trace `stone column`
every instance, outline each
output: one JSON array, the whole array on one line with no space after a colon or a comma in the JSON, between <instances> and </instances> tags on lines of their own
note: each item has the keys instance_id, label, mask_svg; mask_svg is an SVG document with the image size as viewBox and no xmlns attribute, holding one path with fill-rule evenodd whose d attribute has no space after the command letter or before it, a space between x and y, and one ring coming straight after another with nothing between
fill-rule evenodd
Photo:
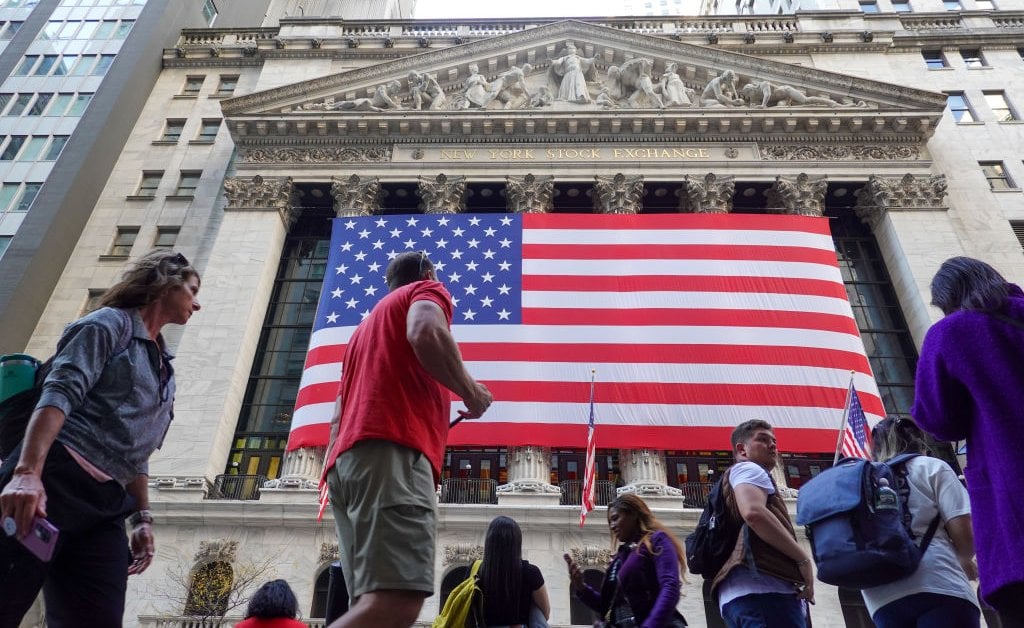
<instances>
[{"instance_id":1,"label":"stone column","mask_svg":"<svg viewBox=\"0 0 1024 628\"><path fill-rule=\"evenodd\" d=\"M332 177L331 193L334 200L334 210L337 217L350 216L366 216L380 213L380 183L378 177L364 177L354 174L347 178Z\"/></svg>"},{"instance_id":2,"label":"stone column","mask_svg":"<svg viewBox=\"0 0 1024 628\"><path fill-rule=\"evenodd\" d=\"M510 213L551 213L553 206L552 202L554 176L535 177L532 173L524 176L506 176L506 196L507 208Z\"/></svg>"},{"instance_id":3,"label":"stone column","mask_svg":"<svg viewBox=\"0 0 1024 628\"><path fill-rule=\"evenodd\" d=\"M466 189L467 181L465 176L448 176L444 174L438 174L435 178L419 177L418 181L419 193L422 201L421 207L425 214L445 214L466 212Z\"/></svg>"},{"instance_id":4,"label":"stone column","mask_svg":"<svg viewBox=\"0 0 1024 628\"><path fill-rule=\"evenodd\" d=\"M496 488L500 505L558 505L561 494L560 488L550 483L551 460L551 448L530 445L509 447L507 457L508 483Z\"/></svg>"},{"instance_id":5,"label":"stone column","mask_svg":"<svg viewBox=\"0 0 1024 628\"><path fill-rule=\"evenodd\" d=\"M595 213L614 214L637 214L642 210L643 188L643 177L639 175L628 177L621 173L611 176L596 175L593 198Z\"/></svg>"},{"instance_id":6,"label":"stone column","mask_svg":"<svg viewBox=\"0 0 1024 628\"><path fill-rule=\"evenodd\" d=\"M713 173L709 173L702 178L687 175L685 179L686 184L685 193L681 196L679 210L683 212L702 213L728 213L732 211L735 188L735 178L731 176L718 176Z\"/></svg>"},{"instance_id":7,"label":"stone column","mask_svg":"<svg viewBox=\"0 0 1024 628\"><path fill-rule=\"evenodd\" d=\"M824 210L824 201L827 190L827 180L825 176L811 177L803 172L795 177L778 175L772 187L768 191L768 202L771 209L786 214L819 217L823 216Z\"/></svg>"},{"instance_id":8,"label":"stone column","mask_svg":"<svg viewBox=\"0 0 1024 628\"><path fill-rule=\"evenodd\" d=\"M619 467L625 485L617 490L617 494L634 493L641 497L651 505L682 506L682 490L666 485L667 473L664 452L652 449L622 449L620 453Z\"/></svg>"},{"instance_id":9,"label":"stone column","mask_svg":"<svg viewBox=\"0 0 1024 628\"><path fill-rule=\"evenodd\" d=\"M902 177L884 177L872 175L865 186L857 193L856 213L873 230L910 329L918 346L923 342L923 336L932 322L932 314L928 308L932 275L946 258L965 254L956 228L948 214L946 203L946 180L944 175L922 176L907 174Z\"/></svg>"},{"instance_id":10,"label":"stone column","mask_svg":"<svg viewBox=\"0 0 1024 628\"><path fill-rule=\"evenodd\" d=\"M226 177L224 184L226 207L203 274L199 298L202 308L185 328L175 362L177 385L175 415L162 449L152 457L150 473L158 489L195 485L197 478L207 481L224 472L278 267L286 233L297 217L298 209L291 204L292 182L290 178L257 177Z\"/></svg>"}]
</instances>

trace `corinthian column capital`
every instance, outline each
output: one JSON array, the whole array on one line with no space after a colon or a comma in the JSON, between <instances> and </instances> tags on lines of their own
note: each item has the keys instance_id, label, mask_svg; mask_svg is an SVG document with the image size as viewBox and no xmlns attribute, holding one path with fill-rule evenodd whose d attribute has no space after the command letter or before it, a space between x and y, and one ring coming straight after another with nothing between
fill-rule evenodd
<instances>
[{"instance_id":1,"label":"corinthian column capital","mask_svg":"<svg viewBox=\"0 0 1024 628\"><path fill-rule=\"evenodd\" d=\"M554 176L545 176L537 177L531 173L523 176L506 176L506 199L508 211L514 213L548 213L552 211L553 188Z\"/></svg>"},{"instance_id":2,"label":"corinthian column capital","mask_svg":"<svg viewBox=\"0 0 1024 628\"><path fill-rule=\"evenodd\" d=\"M685 194L679 210L697 213L728 213L732 211L735 188L735 178L731 176L718 176L713 173L709 173L702 178L687 175L685 179L686 183Z\"/></svg>"},{"instance_id":3,"label":"corinthian column capital","mask_svg":"<svg viewBox=\"0 0 1024 628\"><path fill-rule=\"evenodd\" d=\"M768 192L769 207L780 208L785 214L821 217L824 212L824 201L827 189L827 178L823 176L812 177L804 173L799 173L796 177L779 175Z\"/></svg>"},{"instance_id":4,"label":"corinthian column capital","mask_svg":"<svg viewBox=\"0 0 1024 628\"><path fill-rule=\"evenodd\" d=\"M354 174L347 178L332 177L331 193L334 200L334 210L337 217L350 216L366 216L379 213L380 209L380 182L378 177L361 177Z\"/></svg>"},{"instance_id":5,"label":"corinthian column capital","mask_svg":"<svg viewBox=\"0 0 1024 628\"><path fill-rule=\"evenodd\" d=\"M259 174L252 177L225 177L223 187L227 204L225 210L253 210L258 211L277 210L286 228L290 228L300 213L300 209L292 204L291 199L293 184L291 177L264 177Z\"/></svg>"},{"instance_id":6,"label":"corinthian column capital","mask_svg":"<svg viewBox=\"0 0 1024 628\"><path fill-rule=\"evenodd\" d=\"M420 196L422 201L421 206L424 212L430 214L447 214L465 212L465 205L467 179L463 176L450 176L443 174L438 174L435 178L419 177L418 183Z\"/></svg>"},{"instance_id":7,"label":"corinthian column capital","mask_svg":"<svg viewBox=\"0 0 1024 628\"><path fill-rule=\"evenodd\" d=\"M947 184L945 175L918 176L908 173L901 178L872 175L863 188L856 193L858 203L855 209L858 216L873 228L882 220L888 211L943 211L947 209L945 202Z\"/></svg>"},{"instance_id":8,"label":"corinthian column capital","mask_svg":"<svg viewBox=\"0 0 1024 628\"><path fill-rule=\"evenodd\" d=\"M642 208L643 190L643 177L639 175L629 176L619 173L613 176L607 176L599 175L595 176L595 183L593 196L595 212L609 214L638 214Z\"/></svg>"}]
</instances>

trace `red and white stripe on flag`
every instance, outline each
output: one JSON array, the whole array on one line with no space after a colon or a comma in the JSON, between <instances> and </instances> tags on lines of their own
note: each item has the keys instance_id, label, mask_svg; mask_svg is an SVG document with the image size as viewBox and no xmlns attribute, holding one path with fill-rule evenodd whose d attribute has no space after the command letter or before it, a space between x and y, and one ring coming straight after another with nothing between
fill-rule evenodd
<instances>
[{"instance_id":1,"label":"red and white stripe on flag","mask_svg":"<svg viewBox=\"0 0 1024 628\"><path fill-rule=\"evenodd\" d=\"M345 346L360 317L370 309L362 294L382 286L384 266L372 255L426 249L455 300L454 333L470 373L490 387L496 401L482 419L463 423L449 434L449 445L579 447L579 427L588 421L587 392L592 368L601 374L601 402L597 405L604 441L623 448L725 449L733 426L758 417L774 424L781 450L834 452L834 413L844 407L851 370L869 421L878 422L885 413L846 294L826 218L773 215L726 215L460 214L454 215L380 216L336 220L327 273L294 414L289 447L325 445Z\"/></svg>"},{"instance_id":2,"label":"red and white stripe on flag","mask_svg":"<svg viewBox=\"0 0 1024 628\"><path fill-rule=\"evenodd\" d=\"M584 526L587 514L595 508L596 478L596 444L595 437L594 386L592 382L591 388L590 411L589 415L585 470L581 494L581 504L580 527Z\"/></svg>"},{"instance_id":3,"label":"red and white stripe on flag","mask_svg":"<svg viewBox=\"0 0 1024 628\"><path fill-rule=\"evenodd\" d=\"M861 458L871 460L869 451L870 445L867 427L867 420L854 385L851 381L848 393L848 407L845 412L847 418L844 428L842 443L842 452L843 456Z\"/></svg>"}]
</instances>

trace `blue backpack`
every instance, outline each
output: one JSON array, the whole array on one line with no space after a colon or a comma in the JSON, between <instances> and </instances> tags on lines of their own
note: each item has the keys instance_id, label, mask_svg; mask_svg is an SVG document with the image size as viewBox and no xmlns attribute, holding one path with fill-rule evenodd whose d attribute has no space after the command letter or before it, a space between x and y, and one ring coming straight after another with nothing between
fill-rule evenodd
<instances>
[{"instance_id":1,"label":"blue backpack","mask_svg":"<svg viewBox=\"0 0 1024 628\"><path fill-rule=\"evenodd\" d=\"M906 479L905 462L919 454L902 454L882 463L847 457L833 467L822 472L800 488L797 504L797 524L805 526L817 569L817 578L823 582L841 587L864 589L891 583L911 575L917 568L938 527L941 518L936 515L918 546L910 529L911 515L908 506L909 486Z\"/></svg>"}]
</instances>

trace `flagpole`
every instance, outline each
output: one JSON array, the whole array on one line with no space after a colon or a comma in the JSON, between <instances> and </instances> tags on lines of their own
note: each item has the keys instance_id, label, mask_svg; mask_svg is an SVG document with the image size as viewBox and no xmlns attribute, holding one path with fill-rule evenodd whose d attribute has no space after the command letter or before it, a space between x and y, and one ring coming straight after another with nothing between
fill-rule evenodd
<instances>
[{"instance_id":1,"label":"flagpole","mask_svg":"<svg viewBox=\"0 0 1024 628\"><path fill-rule=\"evenodd\" d=\"M851 370L847 394L842 415L842 420L839 427L839 432L833 462L833 467L837 464L842 446L842 442L851 407L852 395L854 392L854 379L855 371Z\"/></svg>"},{"instance_id":2,"label":"flagpole","mask_svg":"<svg viewBox=\"0 0 1024 628\"><path fill-rule=\"evenodd\" d=\"M583 484L581 488L581 509L579 527L584 527L587 514L593 506L595 494L596 481L596 460L591 460L591 450L593 446L594 430L594 409L596 369L591 369L590 405L588 423L588 436Z\"/></svg>"}]
</instances>

